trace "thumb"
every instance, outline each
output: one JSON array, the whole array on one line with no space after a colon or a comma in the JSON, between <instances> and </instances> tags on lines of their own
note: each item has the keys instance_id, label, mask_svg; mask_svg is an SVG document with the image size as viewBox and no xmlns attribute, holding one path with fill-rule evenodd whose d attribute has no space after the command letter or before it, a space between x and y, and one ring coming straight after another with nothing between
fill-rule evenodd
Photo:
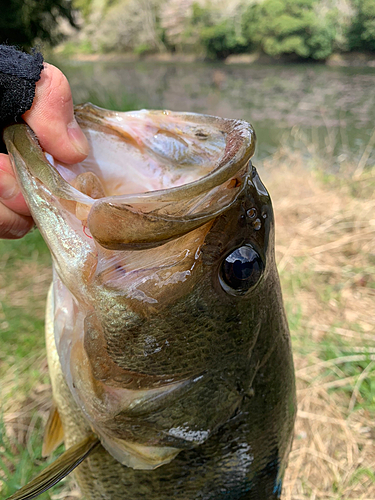
<instances>
[{"instance_id":1,"label":"thumb","mask_svg":"<svg viewBox=\"0 0 375 500\"><path fill-rule=\"evenodd\" d=\"M49 64L45 63L40 79L36 84L35 97L31 109L24 114L23 118L36 134L43 149L60 161L71 164L82 161L87 156L89 149L87 140L74 117L72 96L69 84L63 73L55 67Z\"/></svg>"}]
</instances>

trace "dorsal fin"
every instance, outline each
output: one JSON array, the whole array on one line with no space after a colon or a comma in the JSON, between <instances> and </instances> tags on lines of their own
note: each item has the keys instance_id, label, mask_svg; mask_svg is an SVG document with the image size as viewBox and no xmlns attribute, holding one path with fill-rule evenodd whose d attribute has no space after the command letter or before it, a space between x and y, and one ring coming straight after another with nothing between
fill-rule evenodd
<instances>
[{"instance_id":1,"label":"dorsal fin","mask_svg":"<svg viewBox=\"0 0 375 500\"><path fill-rule=\"evenodd\" d=\"M100 443L99 439L95 435L91 435L82 441L73 446L67 450L55 461L45 469L36 477L6 500L30 500L38 496L46 491L59 482L78 466Z\"/></svg>"},{"instance_id":2,"label":"dorsal fin","mask_svg":"<svg viewBox=\"0 0 375 500\"><path fill-rule=\"evenodd\" d=\"M42 452L42 457L48 457L63 441L64 437L64 433L63 429L62 424L58 410L54 402L53 403L49 415L44 433Z\"/></svg>"}]
</instances>

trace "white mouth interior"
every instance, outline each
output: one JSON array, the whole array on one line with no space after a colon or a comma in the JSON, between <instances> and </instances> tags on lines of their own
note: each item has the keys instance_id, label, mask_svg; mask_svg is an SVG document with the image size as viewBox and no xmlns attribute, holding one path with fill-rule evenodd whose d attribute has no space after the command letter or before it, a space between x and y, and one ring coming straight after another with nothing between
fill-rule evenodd
<instances>
[{"instance_id":1,"label":"white mouth interior","mask_svg":"<svg viewBox=\"0 0 375 500\"><path fill-rule=\"evenodd\" d=\"M74 186L76 177L83 172L93 172L101 182L106 196L133 194L167 189L193 182L205 176L215 169L223 156L225 148L225 135L212 126L203 126L188 122L182 123L175 118L168 117L168 122L163 121L158 115L150 115L144 111L124 113L106 119L109 125L113 125L124 135L109 133L100 128L82 127L90 144L90 154L82 163L68 166L58 162L49 156L46 157L55 167L65 180Z\"/></svg>"}]
</instances>

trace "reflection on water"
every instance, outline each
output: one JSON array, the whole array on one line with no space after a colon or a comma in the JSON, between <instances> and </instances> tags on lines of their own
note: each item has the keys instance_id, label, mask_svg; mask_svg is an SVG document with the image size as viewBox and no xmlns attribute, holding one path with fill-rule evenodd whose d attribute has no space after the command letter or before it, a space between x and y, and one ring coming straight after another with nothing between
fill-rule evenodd
<instances>
[{"instance_id":1,"label":"reflection on water","mask_svg":"<svg viewBox=\"0 0 375 500\"><path fill-rule=\"evenodd\" d=\"M258 138L257 156L262 156L271 153L286 136L292 127L302 128L314 140L324 142L328 136L336 143L337 155L347 148L360 156L372 133L375 120L375 68L331 68L320 65L233 65L198 63L168 63L143 61L134 63L110 62L58 63L59 67L65 72L72 86L75 103L91 100L105 106L110 102L111 107L141 107L205 113L226 117L246 119L254 125Z\"/></svg>"}]
</instances>

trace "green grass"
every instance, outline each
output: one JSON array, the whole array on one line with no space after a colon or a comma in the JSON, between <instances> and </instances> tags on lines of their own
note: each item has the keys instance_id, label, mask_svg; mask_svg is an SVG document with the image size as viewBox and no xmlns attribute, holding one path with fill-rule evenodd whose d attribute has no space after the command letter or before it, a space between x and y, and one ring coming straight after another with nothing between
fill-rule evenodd
<instances>
[{"instance_id":1,"label":"green grass","mask_svg":"<svg viewBox=\"0 0 375 500\"><path fill-rule=\"evenodd\" d=\"M24 312L21 316L18 309L7 303L3 303L3 313L7 319L6 324L6 330L1 333L1 340L3 344L3 349L0 358L11 356L16 360L33 354L33 352L39 352L44 347L44 339L40 334L43 330L44 320L33 315L32 312ZM15 338L18 341L14 342Z\"/></svg>"},{"instance_id":2,"label":"green grass","mask_svg":"<svg viewBox=\"0 0 375 500\"><path fill-rule=\"evenodd\" d=\"M337 329L346 329L363 334L363 328L357 323L350 323L333 319L329 329L318 344L311 335L311 328L306 328L306 318L303 313L301 302L294 299L301 296L306 290L316 295L317 301L324 306L334 300L339 309L345 309L345 304L341 295L341 287L336 284L332 284L323 276L318 274L312 269L307 271L300 268L304 259L296 259L291 269L281 273L281 279L284 292L286 310L293 343L294 352L296 356L310 357L313 352L314 358L323 361L334 360L346 356L358 354L362 356L363 360L334 365L318 375L321 379L332 381L351 377L355 381L342 387L336 387L328 392L349 401L353 392L353 387L363 372L370 367L366 377L362 380L353 410L362 410L370 412L375 416L375 363L371 362L375 354L375 335L371 345L361 344L353 344L353 340L337 335ZM356 268L355 274L367 274L370 270L366 268ZM366 284L369 288L373 286L371 278Z\"/></svg>"},{"instance_id":3,"label":"green grass","mask_svg":"<svg viewBox=\"0 0 375 500\"><path fill-rule=\"evenodd\" d=\"M14 399L20 400L27 397L30 390L37 381L47 383L48 379L35 364L39 360L45 358L44 323L44 313L46 294L51 275L51 260L49 252L39 232L35 230L21 240L10 241L0 240L0 287L1 291L0 300L0 375L2 382L0 392L0 409L11 406Z\"/></svg>"},{"instance_id":4,"label":"green grass","mask_svg":"<svg viewBox=\"0 0 375 500\"><path fill-rule=\"evenodd\" d=\"M4 422L0 420L0 498L4 499L16 492L21 487L38 474L61 453L62 447L47 460L41 459L42 439L43 438L42 423L38 418L32 431L28 436L27 446L20 445L15 438L10 438L5 431L5 427ZM50 492L46 492L39 497L42 500L51 500ZM64 483L62 482L53 489L55 494L62 490Z\"/></svg>"},{"instance_id":5,"label":"green grass","mask_svg":"<svg viewBox=\"0 0 375 500\"><path fill-rule=\"evenodd\" d=\"M9 265L16 263L21 259L24 260L30 260L32 261L37 260L48 265L50 262L50 254L48 248L45 243L38 230L36 229L32 231L25 237L19 240L4 240L0 239L0 246L1 264L4 265L4 260L8 266Z\"/></svg>"},{"instance_id":6,"label":"green grass","mask_svg":"<svg viewBox=\"0 0 375 500\"><path fill-rule=\"evenodd\" d=\"M42 470L48 461L41 459L41 450L43 438L43 420L40 416L46 412L39 410L39 390L49 383L45 357L44 322L44 311L46 295L51 275L51 260L49 251L38 230L34 230L23 239L10 241L0 240L0 286L1 290L0 301L0 375L1 379L0 396L0 498L5 499ZM9 433L6 433L3 411L8 415L14 412L21 414L20 419L10 420L7 424ZM46 500L50 498L49 494L44 494L40 498ZM24 438L19 442L19 430ZM21 413L28 408L26 415Z\"/></svg>"},{"instance_id":7,"label":"green grass","mask_svg":"<svg viewBox=\"0 0 375 500\"><path fill-rule=\"evenodd\" d=\"M44 347L44 338L43 334L45 293L44 282L35 283L35 272L46 273L48 279L51 262L50 253L39 232L35 230L22 239L12 241L0 240L0 266L2 270L0 282L3 292L0 313L0 335L2 346L0 356L1 366L6 365L7 357L15 362L28 356L32 356L42 351Z\"/></svg>"}]
</instances>

